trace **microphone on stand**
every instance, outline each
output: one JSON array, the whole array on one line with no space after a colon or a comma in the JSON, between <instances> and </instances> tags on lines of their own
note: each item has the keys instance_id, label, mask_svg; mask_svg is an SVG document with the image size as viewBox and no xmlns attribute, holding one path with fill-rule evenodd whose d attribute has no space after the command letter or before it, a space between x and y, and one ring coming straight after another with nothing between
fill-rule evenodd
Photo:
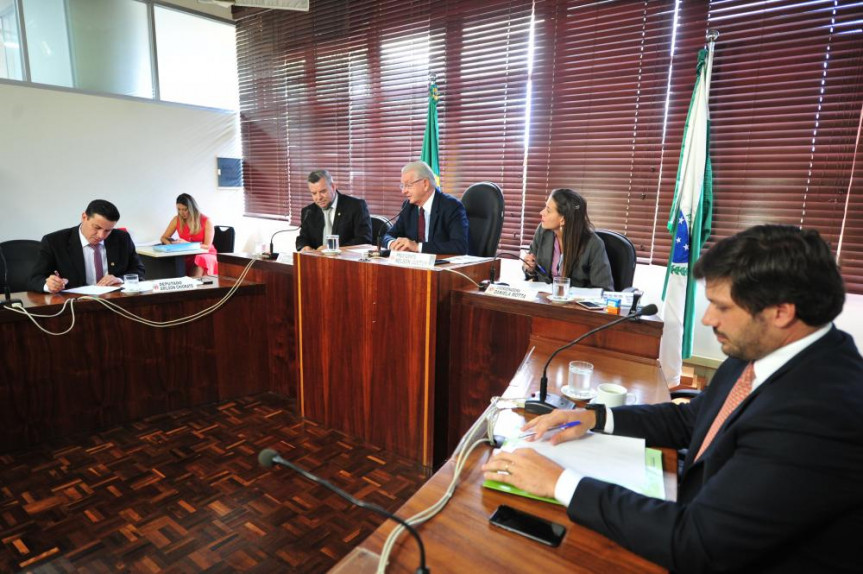
<instances>
[{"instance_id":1,"label":"microphone on stand","mask_svg":"<svg viewBox=\"0 0 863 574\"><path fill-rule=\"evenodd\" d=\"M275 464L291 469L309 480L325 487L356 506L375 512L395 521L404 527L416 540L419 548L420 564L416 571L417 574L427 574L431 571L426 567L424 546L418 533L409 523L378 505L357 499L325 480L282 458L276 450L267 448L262 450L259 454L258 459L260 465L269 469Z\"/></svg>"},{"instance_id":2,"label":"microphone on stand","mask_svg":"<svg viewBox=\"0 0 863 574\"><path fill-rule=\"evenodd\" d=\"M382 249L382 239L384 232L389 229L385 227L381 227L376 238L376 242L377 252L369 252L369 257L389 257L390 253L390 249ZM393 221L397 221L407 208L412 204L408 201L405 202L401 209L398 213L392 220L385 217L384 218L391 228L394 224Z\"/></svg>"},{"instance_id":3,"label":"microphone on stand","mask_svg":"<svg viewBox=\"0 0 863 574\"><path fill-rule=\"evenodd\" d=\"M3 277L4 293L5 299L0 302L0 307L9 306L21 305L22 303L20 299L11 299L11 291L8 280L8 265L1 247L0 248L0 259L2 259L3 267Z\"/></svg>"},{"instance_id":4,"label":"microphone on stand","mask_svg":"<svg viewBox=\"0 0 863 574\"><path fill-rule=\"evenodd\" d=\"M547 360L543 369L539 391L534 398L525 402L525 410L530 413L545 414L555 409L565 409L572 408L573 403L567 399L547 393L548 382L547 369L553 358L560 352L573 346L588 337L598 332L609 328L626 321L635 320L643 316L656 314L659 310L655 304L649 304L633 314L627 315L593 329L587 332L554 351Z\"/></svg>"},{"instance_id":5,"label":"microphone on stand","mask_svg":"<svg viewBox=\"0 0 863 574\"><path fill-rule=\"evenodd\" d=\"M285 232L296 231L301 228L305 220L308 215L308 210L302 217L300 226L296 227L292 226L286 229L276 231L272 234L269 246L270 250L269 255L263 255L262 258L272 260L277 259L279 254L274 252L274 239L276 235L280 234Z\"/></svg>"}]
</instances>

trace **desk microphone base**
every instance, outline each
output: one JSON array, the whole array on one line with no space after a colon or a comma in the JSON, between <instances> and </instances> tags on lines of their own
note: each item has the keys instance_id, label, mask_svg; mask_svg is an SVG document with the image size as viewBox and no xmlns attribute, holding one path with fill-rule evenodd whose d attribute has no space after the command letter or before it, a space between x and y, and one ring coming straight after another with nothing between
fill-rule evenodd
<instances>
[{"instance_id":1,"label":"desk microphone base","mask_svg":"<svg viewBox=\"0 0 863 574\"><path fill-rule=\"evenodd\" d=\"M567 398L551 394L547 394L544 402L539 399L539 393L535 393L532 399L526 401L524 407L527 412L535 414L546 414L556 409L568 410L574 408L575 404Z\"/></svg>"}]
</instances>

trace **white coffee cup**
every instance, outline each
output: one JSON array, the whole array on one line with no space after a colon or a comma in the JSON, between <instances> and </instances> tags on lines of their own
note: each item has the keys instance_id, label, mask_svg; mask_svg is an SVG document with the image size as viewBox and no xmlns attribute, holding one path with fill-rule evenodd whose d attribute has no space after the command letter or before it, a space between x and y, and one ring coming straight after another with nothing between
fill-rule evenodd
<instances>
[{"instance_id":1,"label":"white coffee cup","mask_svg":"<svg viewBox=\"0 0 863 574\"><path fill-rule=\"evenodd\" d=\"M604 383L597 386L597 394L594 401L605 405L610 408L621 406L625 404L634 404L635 400L635 395L631 393L627 393L627 389L620 385L612 383Z\"/></svg>"}]
</instances>

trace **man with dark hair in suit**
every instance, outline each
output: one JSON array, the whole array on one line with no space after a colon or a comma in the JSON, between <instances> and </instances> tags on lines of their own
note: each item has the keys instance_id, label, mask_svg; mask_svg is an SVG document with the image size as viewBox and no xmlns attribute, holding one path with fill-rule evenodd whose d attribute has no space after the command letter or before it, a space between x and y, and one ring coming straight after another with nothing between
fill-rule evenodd
<instances>
[{"instance_id":1,"label":"man with dark hair in suit","mask_svg":"<svg viewBox=\"0 0 863 574\"><path fill-rule=\"evenodd\" d=\"M361 199L342 194L337 190L330 174L327 170L315 170L308 175L308 187L314 201L301 210L301 227L296 242L297 251L305 252L325 249L324 237L328 235L338 235L340 246L362 245L372 243L371 222L366 202Z\"/></svg>"},{"instance_id":2,"label":"man with dark hair in suit","mask_svg":"<svg viewBox=\"0 0 863 574\"><path fill-rule=\"evenodd\" d=\"M429 253L462 255L468 253L468 221L465 209L461 201L440 191L436 186L434 171L424 162L418 161L407 164L402 170L401 188L406 200L402 205L402 211L395 224L385 235L384 244L391 250Z\"/></svg>"},{"instance_id":3,"label":"man with dark hair in suit","mask_svg":"<svg viewBox=\"0 0 863 574\"><path fill-rule=\"evenodd\" d=\"M145 273L144 266L136 251L134 243L126 231L114 229L120 217L118 209L111 203L105 200L98 199L91 201L81 216L81 223L74 227L54 232L43 237L38 258L28 284L28 290L56 293L64 289L90 285L108 286L121 284L123 274L137 274L142 280Z\"/></svg>"},{"instance_id":4,"label":"man with dark hair in suit","mask_svg":"<svg viewBox=\"0 0 863 574\"><path fill-rule=\"evenodd\" d=\"M551 438L553 444L583 436L588 430L645 438L649 447L688 448L676 502L658 500L564 469L529 448L496 455L484 467L487 476L562 502L572 520L675 572L860 572L858 537L863 520L863 361L851 337L831 324L842 309L845 296L842 278L829 248L816 231L787 226L765 225L754 227L719 242L696 262L694 277L706 280L707 309L701 322L712 328L728 358L718 369L707 390L685 405L665 404L556 411L528 422L537 440L554 425L570 421L583 422Z\"/></svg>"}]
</instances>

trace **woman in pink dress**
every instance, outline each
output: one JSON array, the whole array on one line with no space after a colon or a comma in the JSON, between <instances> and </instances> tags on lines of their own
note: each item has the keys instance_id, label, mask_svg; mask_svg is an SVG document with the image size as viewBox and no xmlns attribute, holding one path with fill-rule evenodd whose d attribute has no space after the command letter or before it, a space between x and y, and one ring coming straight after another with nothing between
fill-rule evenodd
<instances>
[{"instance_id":1,"label":"woman in pink dress","mask_svg":"<svg viewBox=\"0 0 863 574\"><path fill-rule=\"evenodd\" d=\"M204 275L218 275L217 251L213 245L214 227L211 221L201 213L194 198L188 194L184 193L178 196L176 201L177 215L172 219L161 238L161 243L166 244L186 242L201 242L201 249L205 249L209 253L186 256L186 274L191 277L200 277ZM175 232L179 235L179 239L172 238Z\"/></svg>"}]
</instances>

